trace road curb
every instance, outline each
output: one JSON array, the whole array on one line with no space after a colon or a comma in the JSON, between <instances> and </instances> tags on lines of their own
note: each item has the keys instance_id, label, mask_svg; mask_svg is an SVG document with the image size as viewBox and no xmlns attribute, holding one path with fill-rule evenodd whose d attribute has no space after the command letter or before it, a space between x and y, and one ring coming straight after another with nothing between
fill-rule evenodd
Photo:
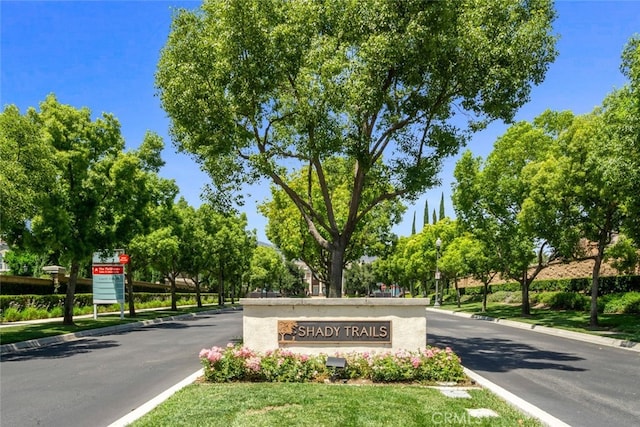
<instances>
[{"instance_id":1,"label":"road curb","mask_svg":"<svg viewBox=\"0 0 640 427\"><path fill-rule=\"evenodd\" d=\"M194 313L190 313L174 316L146 320L108 327L84 330L73 333L41 338L14 343L0 345L0 355L6 355L24 350L40 348L60 343L73 341L91 336L100 336L127 331L165 322L171 321L182 320L208 314L219 314L226 311L233 311L242 310L242 307L232 307L228 308L220 308Z\"/></svg>"},{"instance_id":2,"label":"road curb","mask_svg":"<svg viewBox=\"0 0 640 427\"><path fill-rule=\"evenodd\" d=\"M170 388L161 393L155 397L109 425L108 427L124 427L134 422L154 409L169 398L178 391L187 386L195 382L200 377L204 375L203 369L200 370L192 374Z\"/></svg>"},{"instance_id":3,"label":"road curb","mask_svg":"<svg viewBox=\"0 0 640 427\"><path fill-rule=\"evenodd\" d=\"M561 329L504 319L494 318L477 314L427 307L427 311L440 313L496 323L511 327L528 330L532 331L590 343L600 345L633 351L640 352L640 343L632 341L602 337L598 336Z\"/></svg>"},{"instance_id":4,"label":"road curb","mask_svg":"<svg viewBox=\"0 0 640 427\"><path fill-rule=\"evenodd\" d=\"M467 376L483 387L495 394L508 403L522 412L538 420L547 426L552 427L570 427L569 425L534 405L526 401L480 375L473 371L465 367L464 366L464 371Z\"/></svg>"}]
</instances>

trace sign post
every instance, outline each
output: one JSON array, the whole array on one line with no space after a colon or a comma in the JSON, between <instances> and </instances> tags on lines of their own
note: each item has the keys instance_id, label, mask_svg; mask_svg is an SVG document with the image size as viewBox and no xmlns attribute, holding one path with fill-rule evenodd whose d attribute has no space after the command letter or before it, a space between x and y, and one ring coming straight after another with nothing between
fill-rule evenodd
<instances>
[{"instance_id":1,"label":"sign post","mask_svg":"<svg viewBox=\"0 0 640 427\"><path fill-rule=\"evenodd\" d=\"M118 250L112 255L105 255L101 253L95 253L93 257L92 273L93 279L93 291L94 319L97 319L97 304L109 304L120 303L120 318L124 320L124 266L121 262L122 256L125 255L122 250ZM126 260L128 263L128 255Z\"/></svg>"}]
</instances>

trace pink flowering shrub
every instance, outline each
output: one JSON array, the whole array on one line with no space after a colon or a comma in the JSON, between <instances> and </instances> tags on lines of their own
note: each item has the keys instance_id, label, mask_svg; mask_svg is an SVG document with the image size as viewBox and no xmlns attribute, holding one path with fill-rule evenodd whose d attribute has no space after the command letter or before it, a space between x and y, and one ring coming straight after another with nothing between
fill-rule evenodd
<instances>
[{"instance_id":1,"label":"pink flowering shrub","mask_svg":"<svg viewBox=\"0 0 640 427\"><path fill-rule=\"evenodd\" d=\"M376 382L413 382L428 383L446 381L460 382L465 379L460 359L450 348L442 349L429 347L419 352L400 351L393 353L352 353L335 355L347 359L346 369L338 369L326 367L327 355L312 356L294 353L284 348L262 354L242 346L230 344L225 348L216 347L201 350L199 354L206 380L212 382L251 381L286 382L299 382L322 381L328 378L353 379L364 379Z\"/></svg>"},{"instance_id":2,"label":"pink flowering shrub","mask_svg":"<svg viewBox=\"0 0 640 427\"><path fill-rule=\"evenodd\" d=\"M445 350L429 347L422 351L417 353L398 352L394 354L386 353L375 357L372 361L372 367L371 380L378 382L413 381L421 382L460 381L465 378L460 359L448 346Z\"/></svg>"}]
</instances>

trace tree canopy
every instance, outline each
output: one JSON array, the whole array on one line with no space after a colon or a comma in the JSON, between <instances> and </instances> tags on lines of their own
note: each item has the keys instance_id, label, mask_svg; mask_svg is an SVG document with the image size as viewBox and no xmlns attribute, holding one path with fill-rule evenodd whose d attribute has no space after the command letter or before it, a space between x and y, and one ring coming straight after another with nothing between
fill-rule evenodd
<instances>
[{"instance_id":1,"label":"tree canopy","mask_svg":"<svg viewBox=\"0 0 640 427\"><path fill-rule=\"evenodd\" d=\"M88 108L79 109L59 103L54 95L49 95L40 105L40 112L32 108L22 117L14 106L7 107L2 115L2 141L8 148L8 170L17 172L15 187L9 188L10 194L20 193L20 197L11 199L20 207L29 204L22 214L18 215L9 208L8 229L2 224L2 234L14 245L41 253L45 252L71 265L70 277L64 309L64 324L73 324L73 307L76 282L81 263L88 261L94 252L111 247L114 243L113 219L121 205L117 197L117 184L112 173L124 146L119 123L112 115L104 114L94 121ZM26 173L31 166L35 166L33 180ZM34 165L38 160L37 155L43 155L40 159L41 165Z\"/></svg>"},{"instance_id":2,"label":"tree canopy","mask_svg":"<svg viewBox=\"0 0 640 427\"><path fill-rule=\"evenodd\" d=\"M481 158L474 158L470 151L465 152L456 165L454 175L456 179L453 195L454 206L459 221L468 230L486 247L498 254L500 262L491 264L507 276L521 283L523 304L522 315L529 315L528 292L529 285L549 260L555 257L554 247L550 256L545 256L546 241L537 241L539 236L527 225L522 214L523 207L531 191L530 183L524 178L525 168L532 163L543 160L553 145L553 138L544 128L527 122L519 122L510 127L496 142L493 150L484 162ZM537 267L533 272L528 271L530 266L535 260Z\"/></svg>"},{"instance_id":3,"label":"tree canopy","mask_svg":"<svg viewBox=\"0 0 640 427\"><path fill-rule=\"evenodd\" d=\"M448 2L408 1L401 2L329 0L322 2L275 0L232 1L206 0L198 10L180 10L174 16L170 35L161 55L155 78L162 104L171 119L171 134L180 148L194 154L203 164L223 199L246 182L265 177L284 190L299 210L316 242L331 253L333 266L343 264L344 253L359 221L378 203L400 197L412 200L436 182L442 158L457 151L469 134L495 119L511 120L517 108L527 101L532 85L540 83L556 54L551 27L555 14L550 1L480 0ZM347 221L340 225L336 222L332 196L325 185L324 161L333 155L353 159ZM305 164L321 185L324 209L319 213L305 196L293 190L286 178L287 169L298 169ZM389 187L381 186L379 193L364 203L362 197L363 189L372 184L370 172L376 164L385 164ZM340 296L341 269L332 270L329 296ZM460 111L462 120L451 121Z\"/></svg>"}]
</instances>

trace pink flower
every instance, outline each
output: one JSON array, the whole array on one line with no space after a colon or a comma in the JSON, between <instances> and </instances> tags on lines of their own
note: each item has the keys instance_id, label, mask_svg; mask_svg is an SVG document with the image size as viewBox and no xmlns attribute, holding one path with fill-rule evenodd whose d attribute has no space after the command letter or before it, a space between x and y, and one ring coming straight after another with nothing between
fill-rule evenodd
<instances>
[{"instance_id":1,"label":"pink flower","mask_svg":"<svg viewBox=\"0 0 640 427\"><path fill-rule=\"evenodd\" d=\"M210 362L215 363L221 359L223 355L222 354L221 352L211 350L207 356L207 358Z\"/></svg>"},{"instance_id":2,"label":"pink flower","mask_svg":"<svg viewBox=\"0 0 640 427\"><path fill-rule=\"evenodd\" d=\"M420 359L419 357L412 357L411 361L414 368L418 368L420 365L421 360Z\"/></svg>"},{"instance_id":3,"label":"pink flower","mask_svg":"<svg viewBox=\"0 0 640 427\"><path fill-rule=\"evenodd\" d=\"M244 347L236 349L233 353L234 357L238 358L242 358L245 359L250 357L253 356L253 352L249 349L245 347Z\"/></svg>"},{"instance_id":4,"label":"pink flower","mask_svg":"<svg viewBox=\"0 0 640 427\"><path fill-rule=\"evenodd\" d=\"M199 358L205 358L207 357L209 353L209 349L202 349L199 354Z\"/></svg>"},{"instance_id":5,"label":"pink flower","mask_svg":"<svg viewBox=\"0 0 640 427\"><path fill-rule=\"evenodd\" d=\"M426 349L428 350L425 350L424 354L427 358L431 358L434 357L434 352L430 349Z\"/></svg>"},{"instance_id":6,"label":"pink flower","mask_svg":"<svg viewBox=\"0 0 640 427\"><path fill-rule=\"evenodd\" d=\"M261 361L259 357L251 357L246 360L245 365L249 370L256 373L260 371L260 365Z\"/></svg>"},{"instance_id":7,"label":"pink flower","mask_svg":"<svg viewBox=\"0 0 640 427\"><path fill-rule=\"evenodd\" d=\"M229 343L225 346L228 348L233 348L234 346L234 344L233 343Z\"/></svg>"}]
</instances>

